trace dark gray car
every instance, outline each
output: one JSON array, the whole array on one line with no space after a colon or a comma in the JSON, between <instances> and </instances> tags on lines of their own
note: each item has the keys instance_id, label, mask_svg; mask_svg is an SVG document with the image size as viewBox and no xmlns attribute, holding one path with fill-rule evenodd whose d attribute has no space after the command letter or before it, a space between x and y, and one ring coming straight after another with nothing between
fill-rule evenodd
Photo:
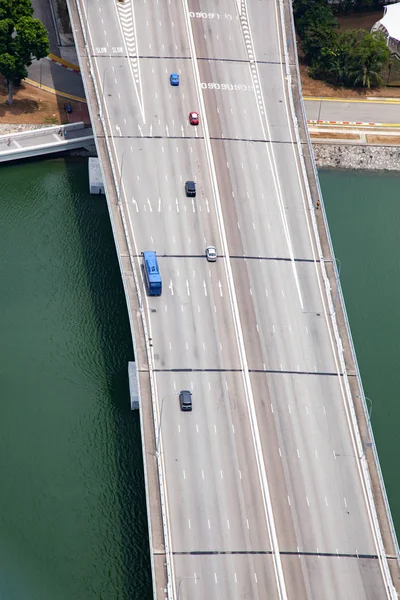
<instances>
[{"instance_id":1,"label":"dark gray car","mask_svg":"<svg viewBox=\"0 0 400 600\"><path fill-rule=\"evenodd\" d=\"M187 198L188 197L195 197L196 195L196 185L194 181L186 181L185 186L185 190Z\"/></svg>"},{"instance_id":2,"label":"dark gray car","mask_svg":"<svg viewBox=\"0 0 400 600\"><path fill-rule=\"evenodd\" d=\"M182 390L179 395L180 407L182 411L192 411L192 393L188 390Z\"/></svg>"}]
</instances>

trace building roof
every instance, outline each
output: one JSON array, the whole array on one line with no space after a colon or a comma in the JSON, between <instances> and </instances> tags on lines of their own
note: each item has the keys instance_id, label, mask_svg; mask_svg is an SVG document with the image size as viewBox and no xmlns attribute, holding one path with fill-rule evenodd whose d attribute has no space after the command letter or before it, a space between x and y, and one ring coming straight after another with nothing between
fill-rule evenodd
<instances>
[{"instance_id":1,"label":"building roof","mask_svg":"<svg viewBox=\"0 0 400 600\"><path fill-rule=\"evenodd\" d=\"M380 24L385 28L389 36L390 37L400 42L400 1L398 3L384 6L385 11L383 17L380 21Z\"/></svg>"}]
</instances>

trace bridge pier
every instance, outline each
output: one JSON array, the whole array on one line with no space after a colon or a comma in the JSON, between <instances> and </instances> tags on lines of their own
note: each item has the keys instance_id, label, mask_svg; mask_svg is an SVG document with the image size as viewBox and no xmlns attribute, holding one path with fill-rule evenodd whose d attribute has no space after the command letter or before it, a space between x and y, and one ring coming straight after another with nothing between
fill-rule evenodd
<instances>
[{"instance_id":1,"label":"bridge pier","mask_svg":"<svg viewBox=\"0 0 400 600\"><path fill-rule=\"evenodd\" d=\"M128 364L128 370L129 382L131 405L131 410L138 410L140 405L139 390L137 375L137 369L135 361L130 361Z\"/></svg>"}]
</instances>

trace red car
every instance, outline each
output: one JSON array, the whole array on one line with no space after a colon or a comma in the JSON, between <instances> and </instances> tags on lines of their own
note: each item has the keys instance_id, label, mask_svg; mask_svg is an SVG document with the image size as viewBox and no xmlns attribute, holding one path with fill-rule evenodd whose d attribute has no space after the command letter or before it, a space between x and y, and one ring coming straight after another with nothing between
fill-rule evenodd
<instances>
[{"instance_id":1,"label":"red car","mask_svg":"<svg viewBox=\"0 0 400 600\"><path fill-rule=\"evenodd\" d=\"M189 115L189 121L191 125L198 125L199 123L199 114L196 112L190 112Z\"/></svg>"}]
</instances>

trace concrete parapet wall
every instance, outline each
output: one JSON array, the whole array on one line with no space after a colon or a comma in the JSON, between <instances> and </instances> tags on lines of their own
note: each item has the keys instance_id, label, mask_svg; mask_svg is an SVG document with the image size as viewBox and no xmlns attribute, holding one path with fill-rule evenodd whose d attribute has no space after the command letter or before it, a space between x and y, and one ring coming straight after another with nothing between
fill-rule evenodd
<instances>
[{"instance_id":1,"label":"concrete parapet wall","mask_svg":"<svg viewBox=\"0 0 400 600\"><path fill-rule=\"evenodd\" d=\"M74 123L63 126L47 127L25 131L20 131L0 136L0 162L7 162L72 150L90 147L93 143L93 135L91 129L85 129L84 123Z\"/></svg>"},{"instance_id":2,"label":"concrete parapet wall","mask_svg":"<svg viewBox=\"0 0 400 600\"><path fill-rule=\"evenodd\" d=\"M314 233L315 253L320 259L320 271L324 286L323 291L330 314L330 321L332 337L335 341L337 359L343 374L343 383L346 406L349 416L349 422L357 453L358 465L366 502L372 523L378 557L387 593L387 597L393 599L398 597L400 577L399 560L399 549L375 444L348 318L341 287L340 279L319 183L315 158L307 126L306 115L303 99L296 44L285 44L290 59L290 79L297 84L288 86L293 100L293 120L302 171L306 172L305 188L309 209L309 223ZM295 39L295 31L291 3L287 0L278 0L284 7L286 17L285 22L287 39ZM368 153L372 148L364 148ZM337 298L333 304L332 297Z\"/></svg>"},{"instance_id":3,"label":"concrete parapet wall","mask_svg":"<svg viewBox=\"0 0 400 600\"><path fill-rule=\"evenodd\" d=\"M31 129L27 131L17 131L12 134L12 140L20 138L26 139L38 137L46 134L58 133L60 130L69 132L73 131L77 131L81 130L85 128L85 124L82 122L78 122L65 125L50 126L42 127L39 129ZM0 137L0 143L6 136L2 135Z\"/></svg>"}]
</instances>

